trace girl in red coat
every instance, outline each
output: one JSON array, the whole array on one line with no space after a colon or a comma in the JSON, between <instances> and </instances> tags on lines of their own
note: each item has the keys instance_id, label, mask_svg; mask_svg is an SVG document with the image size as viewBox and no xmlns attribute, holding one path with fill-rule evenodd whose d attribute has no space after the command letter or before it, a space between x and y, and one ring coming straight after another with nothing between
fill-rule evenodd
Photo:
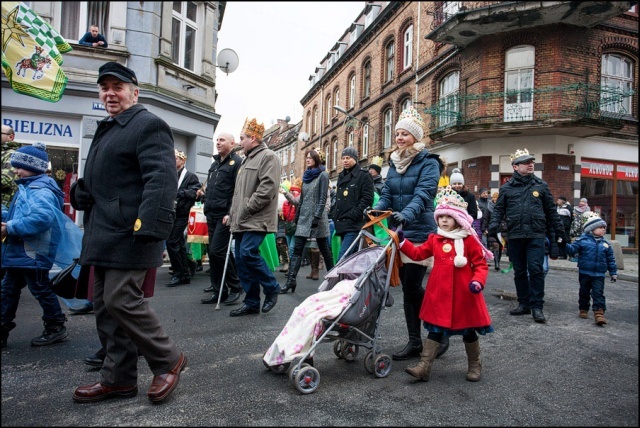
<instances>
[{"instance_id":1,"label":"girl in red coat","mask_svg":"<svg viewBox=\"0 0 640 428\"><path fill-rule=\"evenodd\" d=\"M466 210L467 202L448 186L436 196L436 209L434 214L438 227L436 234L430 234L426 242L417 247L405 238L399 229L400 251L413 260L418 261L434 256L434 264L428 280L420 313L420 317L429 333L423 344L420 363L404 370L419 380L427 381L443 335L462 335L468 359L468 371L465 379L472 381L479 381L481 376L481 363L478 333L482 335L492 332L491 320L482 293L488 274L487 259L493 259L492 253L483 246L472 226L473 220Z\"/></svg>"}]
</instances>

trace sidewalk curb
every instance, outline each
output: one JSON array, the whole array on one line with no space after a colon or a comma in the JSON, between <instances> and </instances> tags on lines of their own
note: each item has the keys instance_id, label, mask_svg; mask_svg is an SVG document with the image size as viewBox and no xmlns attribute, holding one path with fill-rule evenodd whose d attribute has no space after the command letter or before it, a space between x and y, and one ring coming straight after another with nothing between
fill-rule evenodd
<instances>
[{"instance_id":1,"label":"sidewalk curb","mask_svg":"<svg viewBox=\"0 0 640 428\"><path fill-rule=\"evenodd\" d=\"M639 282L639 277L637 276L620 273L618 273L618 279L637 283ZM571 271L577 272L577 268L560 266L550 266L549 270L550 269L556 270Z\"/></svg>"}]
</instances>

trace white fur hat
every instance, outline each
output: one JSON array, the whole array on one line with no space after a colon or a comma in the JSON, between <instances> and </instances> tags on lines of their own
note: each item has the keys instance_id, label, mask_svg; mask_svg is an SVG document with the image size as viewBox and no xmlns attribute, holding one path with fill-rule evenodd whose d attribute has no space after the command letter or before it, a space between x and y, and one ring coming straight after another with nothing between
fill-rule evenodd
<instances>
[{"instance_id":1,"label":"white fur hat","mask_svg":"<svg viewBox=\"0 0 640 428\"><path fill-rule=\"evenodd\" d=\"M464 177L461 173L460 169L458 168L454 168L450 177L450 184L454 184L458 183L465 184Z\"/></svg>"}]
</instances>

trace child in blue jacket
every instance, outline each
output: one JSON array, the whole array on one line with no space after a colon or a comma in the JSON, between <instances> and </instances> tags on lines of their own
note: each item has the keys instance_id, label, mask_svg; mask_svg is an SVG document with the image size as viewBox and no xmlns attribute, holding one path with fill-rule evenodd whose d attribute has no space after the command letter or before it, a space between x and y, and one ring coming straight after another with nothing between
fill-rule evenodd
<instances>
[{"instance_id":1,"label":"child in blue jacket","mask_svg":"<svg viewBox=\"0 0 640 428\"><path fill-rule=\"evenodd\" d=\"M608 269L612 282L617 281L617 268L614 253L610 243L603 238L607 227L606 222L599 217L595 212L590 212L586 217L582 234L571 244L566 245L567 254L573 256L577 254L578 260L579 282L580 286L579 293L579 317L587 319L590 305L590 297L593 301L592 307L596 324L601 326L607 323L604 314L606 308L604 290L604 281L605 275Z\"/></svg>"}]
</instances>

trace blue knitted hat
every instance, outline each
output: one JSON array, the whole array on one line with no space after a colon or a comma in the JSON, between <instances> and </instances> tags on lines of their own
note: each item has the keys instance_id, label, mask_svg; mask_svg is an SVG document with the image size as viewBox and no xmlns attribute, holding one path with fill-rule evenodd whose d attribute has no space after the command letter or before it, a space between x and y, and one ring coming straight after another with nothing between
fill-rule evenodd
<instances>
[{"instance_id":1,"label":"blue knitted hat","mask_svg":"<svg viewBox=\"0 0 640 428\"><path fill-rule=\"evenodd\" d=\"M11 167L24 169L39 174L43 174L47 171L49 161L47 152L46 151L46 145L41 142L37 142L30 146L29 145L21 147L12 154L10 158Z\"/></svg>"}]
</instances>

